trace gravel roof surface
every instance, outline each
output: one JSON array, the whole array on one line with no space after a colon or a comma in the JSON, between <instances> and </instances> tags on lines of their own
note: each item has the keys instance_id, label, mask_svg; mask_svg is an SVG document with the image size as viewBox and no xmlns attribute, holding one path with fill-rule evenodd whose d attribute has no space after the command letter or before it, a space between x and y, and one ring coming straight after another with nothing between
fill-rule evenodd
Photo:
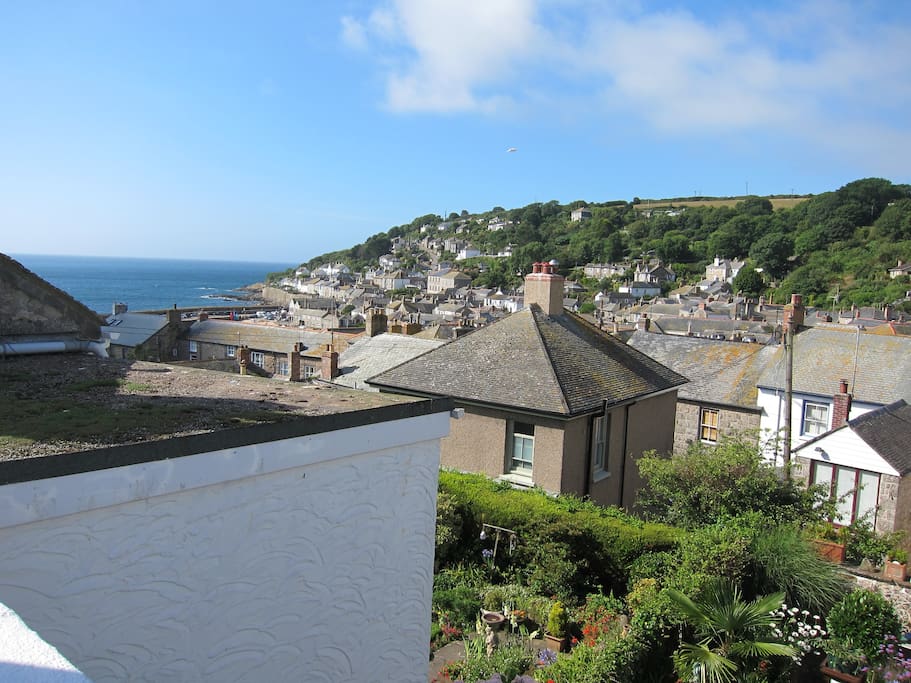
<instances>
[{"instance_id":1,"label":"gravel roof surface","mask_svg":"<svg viewBox=\"0 0 911 683\"><path fill-rule=\"evenodd\" d=\"M50 455L270 423L298 420L313 416L347 412L416 401L409 397L347 390L318 384L299 383L149 362L109 360L81 354L56 354L0 358L0 461Z\"/></svg>"}]
</instances>

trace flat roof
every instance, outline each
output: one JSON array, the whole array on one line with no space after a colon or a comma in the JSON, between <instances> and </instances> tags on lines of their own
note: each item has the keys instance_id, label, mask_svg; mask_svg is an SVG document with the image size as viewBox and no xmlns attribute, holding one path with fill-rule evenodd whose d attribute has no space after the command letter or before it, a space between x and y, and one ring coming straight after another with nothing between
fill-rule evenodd
<instances>
[{"instance_id":1,"label":"flat roof","mask_svg":"<svg viewBox=\"0 0 911 683\"><path fill-rule=\"evenodd\" d=\"M247 445L445 411L452 406L448 399L427 401L399 395L357 391L318 384L300 383L148 362L105 359L86 354L51 354L0 358L0 484L42 478Z\"/></svg>"}]
</instances>

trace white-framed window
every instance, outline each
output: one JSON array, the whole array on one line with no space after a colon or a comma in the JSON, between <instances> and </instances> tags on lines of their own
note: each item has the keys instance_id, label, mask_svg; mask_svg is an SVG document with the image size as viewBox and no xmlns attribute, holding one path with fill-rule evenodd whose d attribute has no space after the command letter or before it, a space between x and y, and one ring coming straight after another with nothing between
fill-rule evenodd
<instances>
[{"instance_id":1,"label":"white-framed window","mask_svg":"<svg viewBox=\"0 0 911 683\"><path fill-rule=\"evenodd\" d=\"M225 347L225 351L227 359L228 358L235 358L236 356L236 346L232 346L230 345Z\"/></svg>"},{"instance_id":2,"label":"white-framed window","mask_svg":"<svg viewBox=\"0 0 911 683\"><path fill-rule=\"evenodd\" d=\"M192 353L197 353L198 351L198 342L194 341L189 341L189 352Z\"/></svg>"},{"instance_id":3,"label":"white-framed window","mask_svg":"<svg viewBox=\"0 0 911 683\"><path fill-rule=\"evenodd\" d=\"M807 436L816 436L824 433L828 431L829 421L829 408L828 404L805 401L803 407L803 414L801 426L801 434Z\"/></svg>"},{"instance_id":4,"label":"white-framed window","mask_svg":"<svg viewBox=\"0 0 911 683\"><path fill-rule=\"evenodd\" d=\"M533 466L534 444L534 425L517 421L512 423L512 427L510 443L510 472L531 477Z\"/></svg>"},{"instance_id":5,"label":"white-framed window","mask_svg":"<svg viewBox=\"0 0 911 683\"><path fill-rule=\"evenodd\" d=\"M303 375L305 379L309 379L314 377L317 373L316 368L310 365L303 365Z\"/></svg>"},{"instance_id":6,"label":"white-framed window","mask_svg":"<svg viewBox=\"0 0 911 683\"><path fill-rule=\"evenodd\" d=\"M286 358L282 358L278 360L276 373L279 375L288 375L290 371L289 368L289 363Z\"/></svg>"},{"instance_id":7,"label":"white-framed window","mask_svg":"<svg viewBox=\"0 0 911 683\"><path fill-rule=\"evenodd\" d=\"M602 472L607 468L607 452L610 430L611 415L609 413L604 415L593 418L592 431L592 451L591 455L592 469L595 473Z\"/></svg>"},{"instance_id":8,"label":"white-framed window","mask_svg":"<svg viewBox=\"0 0 911 683\"><path fill-rule=\"evenodd\" d=\"M874 526L879 491L880 475L877 473L840 466L825 462L813 461L811 482L828 487L830 494L837 502L836 516L832 521L838 524L847 525L862 517Z\"/></svg>"},{"instance_id":9,"label":"white-framed window","mask_svg":"<svg viewBox=\"0 0 911 683\"><path fill-rule=\"evenodd\" d=\"M715 409L700 408L700 417L699 436L701 441L708 443L718 443L718 437L719 411Z\"/></svg>"},{"instance_id":10,"label":"white-framed window","mask_svg":"<svg viewBox=\"0 0 911 683\"><path fill-rule=\"evenodd\" d=\"M252 364L262 368L264 367L264 353L256 351L251 351L250 356L250 361Z\"/></svg>"}]
</instances>

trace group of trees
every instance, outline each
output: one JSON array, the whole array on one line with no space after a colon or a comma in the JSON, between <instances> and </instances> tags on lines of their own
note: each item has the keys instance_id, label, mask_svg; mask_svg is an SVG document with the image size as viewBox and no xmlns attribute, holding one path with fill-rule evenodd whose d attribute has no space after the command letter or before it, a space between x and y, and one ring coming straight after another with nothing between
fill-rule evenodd
<instances>
[{"instance_id":1,"label":"group of trees","mask_svg":"<svg viewBox=\"0 0 911 683\"><path fill-rule=\"evenodd\" d=\"M663 259L685 280L697 280L713 257L748 259L748 266L736 288L751 295L773 290L777 300L784 301L794 292L803 293L811 304L830 304L837 291L838 303L863 305L888 302L903 295L908 283L888 281L885 270L900 260L911 260L911 186L894 184L885 179L869 178L851 182L840 189L807 198L787 208L776 209L768 198L749 196L731 205L695 205L670 213L652 209L640 202L572 203L544 202L508 210L500 206L480 215L450 214L451 224L464 226L461 236L486 254L495 254L512 244L514 254L508 259L482 259L460 265L481 285L506 288L517 286L536 260L557 258L566 273L589 262L614 262L646 255ZM378 256L388 251L393 237L421 238L421 225L438 225L444 218L430 213L367 239L363 245L313 258L309 265L340 259L357 269L376 263ZM572 210L587 205L593 216L583 221L571 221ZM489 231L486 220L495 216L509 223L503 230ZM452 230L435 234L450 235Z\"/></svg>"}]
</instances>

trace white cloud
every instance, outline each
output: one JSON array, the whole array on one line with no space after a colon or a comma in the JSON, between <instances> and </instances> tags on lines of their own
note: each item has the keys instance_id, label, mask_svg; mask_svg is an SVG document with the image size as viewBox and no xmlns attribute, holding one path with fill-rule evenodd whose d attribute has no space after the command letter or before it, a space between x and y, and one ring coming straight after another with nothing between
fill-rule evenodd
<instances>
[{"instance_id":1,"label":"white cloud","mask_svg":"<svg viewBox=\"0 0 911 683\"><path fill-rule=\"evenodd\" d=\"M491 111L502 107L511 91L510 78L531 53L539 29L535 24L535 6L533 0L438 0L434 2L423 0L396 0L393 4L375 9L367 20L365 35L396 43L404 50L397 54L387 78L387 106L396 111L433 111L438 112L468 110Z\"/></svg>"},{"instance_id":2,"label":"white cloud","mask_svg":"<svg viewBox=\"0 0 911 683\"><path fill-rule=\"evenodd\" d=\"M843 131L879 130L908 153L908 121L899 113L911 106L911 28L906 11L898 16L887 6L816 0L770 9L742 10L734 6L724 14L701 15L694 11L649 11L636 2L589 2L582 0L393 0L375 8L362 25L351 20L347 42L370 43L386 78L386 106L395 111L420 112L477 111L497 113L511 104L528 110L549 102L543 115L552 115L571 98L574 107L606 122L620 116L668 136L691 135L718 136L755 132L790 135L818 141ZM839 140L838 146L862 151L858 140Z\"/></svg>"},{"instance_id":3,"label":"white cloud","mask_svg":"<svg viewBox=\"0 0 911 683\"><path fill-rule=\"evenodd\" d=\"M354 18L344 15L341 19L341 38L343 43L351 49L360 50L365 50L368 45L366 30L363 24Z\"/></svg>"}]
</instances>

